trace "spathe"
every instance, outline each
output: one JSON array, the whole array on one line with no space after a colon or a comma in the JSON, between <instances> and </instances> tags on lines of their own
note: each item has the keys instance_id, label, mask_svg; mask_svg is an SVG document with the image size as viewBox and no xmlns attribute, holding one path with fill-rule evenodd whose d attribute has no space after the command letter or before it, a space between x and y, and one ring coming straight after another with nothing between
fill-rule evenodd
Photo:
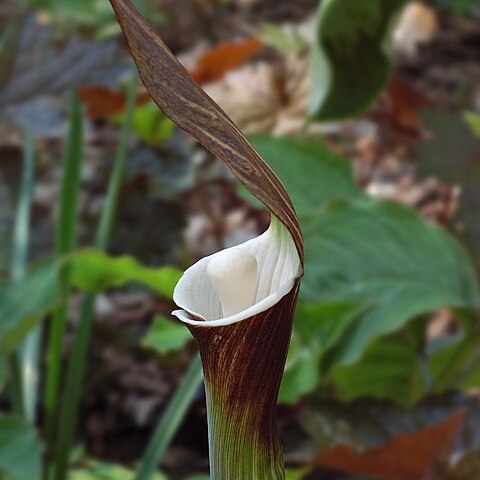
<instances>
[{"instance_id":1,"label":"spathe","mask_svg":"<svg viewBox=\"0 0 480 480\"><path fill-rule=\"evenodd\" d=\"M204 258L188 269L178 283L174 293L174 302L183 309L172 312L188 327L198 343L204 371L209 429L210 471L212 479L264 480L268 479L277 480L284 478L282 450L276 427L276 403L290 337L293 314L302 270L299 257L291 236L282 224L273 217L270 226L263 235L228 250L233 251L241 249L242 254L254 259L256 276L249 285L239 280L239 287L250 289L252 294L251 304L230 316L224 316L222 301L208 274L209 267L222 252ZM242 295L235 284L233 295Z\"/></svg>"}]
</instances>

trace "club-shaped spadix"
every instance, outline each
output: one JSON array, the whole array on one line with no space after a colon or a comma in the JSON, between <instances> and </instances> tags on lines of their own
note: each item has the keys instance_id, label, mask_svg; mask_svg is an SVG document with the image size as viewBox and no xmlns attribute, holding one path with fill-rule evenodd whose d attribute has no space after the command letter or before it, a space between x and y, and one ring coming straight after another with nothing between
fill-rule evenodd
<instances>
[{"instance_id":1,"label":"club-shaped spadix","mask_svg":"<svg viewBox=\"0 0 480 480\"><path fill-rule=\"evenodd\" d=\"M253 303L257 276L257 261L255 256L247 250L241 247L225 249L212 257L207 267L207 276L217 294L221 304L223 316L226 317L231 316L248 308Z\"/></svg>"}]
</instances>

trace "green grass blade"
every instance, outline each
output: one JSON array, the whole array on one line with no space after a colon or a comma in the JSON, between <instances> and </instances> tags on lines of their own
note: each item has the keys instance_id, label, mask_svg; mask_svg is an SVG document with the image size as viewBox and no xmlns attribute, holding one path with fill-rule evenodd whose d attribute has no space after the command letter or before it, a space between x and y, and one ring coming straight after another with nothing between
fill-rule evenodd
<instances>
[{"instance_id":1,"label":"green grass blade","mask_svg":"<svg viewBox=\"0 0 480 480\"><path fill-rule=\"evenodd\" d=\"M59 216L56 235L56 252L61 255L69 253L74 250L76 246L77 224L77 215L79 191L81 171L81 163L83 155L83 121L81 104L77 94L73 94L71 102L70 128L66 147L61 192Z\"/></svg>"},{"instance_id":2,"label":"green grass blade","mask_svg":"<svg viewBox=\"0 0 480 480\"><path fill-rule=\"evenodd\" d=\"M95 243L96 248L103 250L107 248L111 230L115 216L117 206L117 202L121 187L128 151L129 136L132 129L133 115L136 104L137 90L137 82L138 76L136 68L132 65L132 82L128 90L127 107L122 129L119 146L117 152L114 168L108 186L107 197L97 231Z\"/></svg>"},{"instance_id":3,"label":"green grass blade","mask_svg":"<svg viewBox=\"0 0 480 480\"><path fill-rule=\"evenodd\" d=\"M33 115L27 129L24 146L23 170L18 204L14 228L11 274L13 281L19 281L24 277L27 269L30 232L31 210L33 191L35 163L35 121ZM14 397L20 404L14 405L15 411L21 411L26 418L33 421L35 409L38 380L38 348L40 329L38 328L31 332L18 352L17 369L13 372L20 377L12 380L16 393Z\"/></svg>"},{"instance_id":4,"label":"green grass blade","mask_svg":"<svg viewBox=\"0 0 480 480\"><path fill-rule=\"evenodd\" d=\"M56 242L56 253L60 256L66 255L75 249L76 243L78 208L78 199L80 187L81 166L83 154L83 122L81 104L78 96L74 93L71 103L70 126L64 156L59 215L57 223ZM45 434L50 453L53 449L54 433L62 360L62 346L67 323L68 301L70 287L69 270L63 269L61 276L63 299L62 304L53 312L49 335L49 341L47 355L47 375L45 391Z\"/></svg>"},{"instance_id":5,"label":"green grass blade","mask_svg":"<svg viewBox=\"0 0 480 480\"><path fill-rule=\"evenodd\" d=\"M91 294L87 294L82 302L80 311L78 327L73 345L71 357L69 362L63 404L60 412L58 436L56 444L58 447L55 452L55 463L54 480L66 480L71 447L75 428L78 406L85 366L91 332L95 301L95 296Z\"/></svg>"},{"instance_id":6,"label":"green grass blade","mask_svg":"<svg viewBox=\"0 0 480 480\"><path fill-rule=\"evenodd\" d=\"M190 365L179 386L170 401L153 435L141 461L135 480L150 480L155 472L165 452L182 422L186 412L198 390L202 382L203 376L202 367L199 354L197 355Z\"/></svg>"},{"instance_id":7,"label":"green grass blade","mask_svg":"<svg viewBox=\"0 0 480 480\"><path fill-rule=\"evenodd\" d=\"M12 275L12 279L15 281L24 277L27 266L30 229L31 207L31 203L33 191L34 175L35 149L35 124L33 119L27 129L24 146L23 170L20 193L14 229L14 243L11 269Z\"/></svg>"}]
</instances>

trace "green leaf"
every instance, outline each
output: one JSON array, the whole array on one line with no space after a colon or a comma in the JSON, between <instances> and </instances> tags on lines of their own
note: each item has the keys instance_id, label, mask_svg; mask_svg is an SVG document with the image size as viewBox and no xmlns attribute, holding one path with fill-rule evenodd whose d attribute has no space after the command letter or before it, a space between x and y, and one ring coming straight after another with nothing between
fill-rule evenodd
<instances>
[{"instance_id":1,"label":"green leaf","mask_svg":"<svg viewBox=\"0 0 480 480\"><path fill-rule=\"evenodd\" d=\"M252 143L259 153L271 166L282 181L290 195L295 206L297 213L300 217L312 214L321 207L327 201L338 198L362 197L364 195L354 180L351 166L348 161L330 150L320 141L300 139L285 137L277 138L265 136L259 136L251 138Z\"/></svg>"},{"instance_id":2,"label":"green leaf","mask_svg":"<svg viewBox=\"0 0 480 480\"><path fill-rule=\"evenodd\" d=\"M480 137L480 114L475 113L473 112L467 111L463 113L463 118L465 122L475 136Z\"/></svg>"},{"instance_id":3,"label":"green leaf","mask_svg":"<svg viewBox=\"0 0 480 480\"><path fill-rule=\"evenodd\" d=\"M176 127L174 123L165 116L152 101L140 107L139 107L134 111L132 127L134 132L147 144L158 145L162 144L171 137Z\"/></svg>"},{"instance_id":4,"label":"green leaf","mask_svg":"<svg viewBox=\"0 0 480 480\"><path fill-rule=\"evenodd\" d=\"M399 329L411 319L441 307L453 307L478 310L480 304L477 283L469 258L453 238L439 228L424 221L413 211L400 205L388 202L367 202L337 201L326 206L323 211L303 223L305 242L306 269L300 297L309 302L322 302L338 300L347 300L360 302L369 307L352 326L335 352L334 361L341 363L353 363L360 359L365 349L374 339Z\"/></svg>"},{"instance_id":5,"label":"green leaf","mask_svg":"<svg viewBox=\"0 0 480 480\"><path fill-rule=\"evenodd\" d=\"M11 416L0 416L0 477L4 479L3 475L7 475L10 480L35 480L40 479L42 446L35 430L31 425L22 419Z\"/></svg>"},{"instance_id":6,"label":"green leaf","mask_svg":"<svg viewBox=\"0 0 480 480\"><path fill-rule=\"evenodd\" d=\"M161 354L165 354L183 347L192 339L192 337L188 329L182 324L177 323L161 315L157 315L152 326L149 330L146 336L142 340L141 345L145 348L153 349L154 350Z\"/></svg>"},{"instance_id":7,"label":"green leaf","mask_svg":"<svg viewBox=\"0 0 480 480\"><path fill-rule=\"evenodd\" d=\"M298 402L302 396L312 391L319 385L320 379L320 359L318 343L318 337L315 335L310 338L308 342L304 342L304 339L294 329L290 343L285 369L280 388L278 400L279 403L293 404Z\"/></svg>"},{"instance_id":8,"label":"green leaf","mask_svg":"<svg viewBox=\"0 0 480 480\"><path fill-rule=\"evenodd\" d=\"M86 464L81 467L71 470L68 476L68 480L133 480L135 472L118 465L112 463L89 460ZM166 480L166 477L162 473L157 473L152 475L151 480Z\"/></svg>"},{"instance_id":9,"label":"green leaf","mask_svg":"<svg viewBox=\"0 0 480 480\"><path fill-rule=\"evenodd\" d=\"M100 251L92 249L78 251L72 258L72 284L85 291L92 292L98 292L110 288L119 287L132 282L141 284L169 299L173 297L173 291L175 286L182 274L180 270L172 267L150 268L142 266L133 258L128 256L112 257Z\"/></svg>"},{"instance_id":10,"label":"green leaf","mask_svg":"<svg viewBox=\"0 0 480 480\"><path fill-rule=\"evenodd\" d=\"M409 407L421 398L425 391L419 360L414 344L404 335L398 334L382 338L369 346L362 361L354 365L335 367L331 373L331 377L336 388L337 393L343 401L350 401L364 396L390 400L403 407Z\"/></svg>"},{"instance_id":11,"label":"green leaf","mask_svg":"<svg viewBox=\"0 0 480 480\"><path fill-rule=\"evenodd\" d=\"M0 351L7 353L16 348L28 332L40 321L42 317L60 301L60 293L58 279L60 270L58 262L44 264L36 268L24 279L15 282L0 284Z\"/></svg>"},{"instance_id":12,"label":"green leaf","mask_svg":"<svg viewBox=\"0 0 480 480\"><path fill-rule=\"evenodd\" d=\"M333 120L342 119L362 112L374 101L386 85L391 72L390 56L387 48L389 32L394 18L406 0L371 0L367 1L349 0L324 0L321 4L318 16L317 38L313 48L311 72L312 78L312 93L310 111L312 117L321 120Z\"/></svg>"},{"instance_id":13,"label":"green leaf","mask_svg":"<svg viewBox=\"0 0 480 480\"><path fill-rule=\"evenodd\" d=\"M458 244L444 231L425 222L413 210L391 203L378 203L368 198L355 183L349 162L329 151L319 142L285 138L271 138L262 136L253 138L255 147L274 169L286 186L301 217L305 237L306 269L300 297L309 307L299 306L280 396L280 402L293 403L320 384L320 374L326 376L331 365L359 362L368 346L378 338L400 329L417 316L443 306L451 306L471 310L479 305L477 283L469 259ZM344 323L321 312L326 304L350 302L361 308L357 315L347 316ZM300 329L308 316L323 320L304 334ZM319 338L327 343L322 347ZM331 202L341 198L349 200Z\"/></svg>"},{"instance_id":14,"label":"green leaf","mask_svg":"<svg viewBox=\"0 0 480 480\"><path fill-rule=\"evenodd\" d=\"M269 45L275 48L281 53L285 54L302 50L307 44L306 40L298 29L289 24L282 26L278 26L274 24L266 23L261 26L260 38L264 44Z\"/></svg>"},{"instance_id":15,"label":"green leaf","mask_svg":"<svg viewBox=\"0 0 480 480\"><path fill-rule=\"evenodd\" d=\"M471 332L466 335L462 333L443 338L431 343L429 347L428 365L430 369L432 380L432 388L435 393L441 393L447 389L452 388L468 388L477 377L480 370L478 367L480 340L480 334L476 332Z\"/></svg>"},{"instance_id":16,"label":"green leaf","mask_svg":"<svg viewBox=\"0 0 480 480\"><path fill-rule=\"evenodd\" d=\"M174 123L157 107L153 101L150 101L143 105L136 107L133 113L132 122L132 129L139 138L148 145L158 146L170 139L176 127ZM116 123L122 124L125 115L115 115L112 119Z\"/></svg>"},{"instance_id":17,"label":"green leaf","mask_svg":"<svg viewBox=\"0 0 480 480\"><path fill-rule=\"evenodd\" d=\"M41 264L32 270L25 279L14 282L0 283L0 351L7 353L16 348L28 332L48 313L58 305L61 300L59 281L62 267L71 262L71 284L76 287L88 292L98 292L106 289L119 287L132 282L138 283L169 299L173 297L173 289L183 272L173 267L150 268L142 266L134 259L128 256L114 257L92 249L85 249L78 252L62 260L55 260Z\"/></svg>"},{"instance_id":18,"label":"green leaf","mask_svg":"<svg viewBox=\"0 0 480 480\"><path fill-rule=\"evenodd\" d=\"M279 395L279 403L296 403L304 395L312 391L321 383L321 359L336 343L349 326L364 308L353 302L334 302L332 303L304 305L300 303L297 307L297 311L288 355Z\"/></svg>"},{"instance_id":19,"label":"green leaf","mask_svg":"<svg viewBox=\"0 0 480 480\"><path fill-rule=\"evenodd\" d=\"M302 480L311 470L311 468L303 467L305 468L287 469L286 468L285 476L285 480Z\"/></svg>"}]
</instances>

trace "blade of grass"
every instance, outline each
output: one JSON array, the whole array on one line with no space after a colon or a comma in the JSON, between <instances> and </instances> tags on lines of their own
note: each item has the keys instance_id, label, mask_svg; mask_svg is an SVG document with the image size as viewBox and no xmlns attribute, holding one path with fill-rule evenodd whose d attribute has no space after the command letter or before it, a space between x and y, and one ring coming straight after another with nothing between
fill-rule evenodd
<instances>
[{"instance_id":1,"label":"blade of grass","mask_svg":"<svg viewBox=\"0 0 480 480\"><path fill-rule=\"evenodd\" d=\"M202 383L203 376L200 356L197 354L189 367L175 393L169 402L142 458L135 480L150 480L155 472L166 450L177 431L190 405Z\"/></svg>"},{"instance_id":2,"label":"blade of grass","mask_svg":"<svg viewBox=\"0 0 480 480\"><path fill-rule=\"evenodd\" d=\"M76 245L78 208L78 200L80 185L81 164L83 155L83 122L81 104L77 94L73 94L71 102L70 124L64 157L59 210L56 237L56 254L61 257L73 251ZM45 391L45 435L48 447L47 455L52 453L54 446L54 431L58 401L58 395L62 361L62 348L67 322L68 303L70 287L70 271L65 267L61 274L62 302L53 313L50 327L46 366L47 377Z\"/></svg>"},{"instance_id":3,"label":"blade of grass","mask_svg":"<svg viewBox=\"0 0 480 480\"><path fill-rule=\"evenodd\" d=\"M95 301L95 295L87 294L84 298L81 306L77 331L75 335L71 356L68 366L64 395L58 425L57 443L58 447L55 452L54 480L66 480L70 450L72 445L78 410L81 388L85 369L87 352L90 341ZM132 79L128 89L128 99L127 108L122 128L121 138L110 179L104 208L100 219L95 242L96 249L107 249L112 224L116 213L117 203L125 166L128 150L128 141L132 126L133 114L136 102L138 77L136 70L132 65Z\"/></svg>"},{"instance_id":4,"label":"blade of grass","mask_svg":"<svg viewBox=\"0 0 480 480\"><path fill-rule=\"evenodd\" d=\"M18 281L24 278L27 269L30 232L31 206L33 192L35 161L35 115L32 116L27 128L24 145L23 170L19 198L14 227L11 275L13 281ZM33 421L36 401L36 393L38 382L38 371L36 367L38 362L40 329L38 327L29 334L19 351L14 354L18 357L11 362L16 366L12 373L15 378L11 379L15 390L13 398L15 410L21 413L28 419Z\"/></svg>"},{"instance_id":5,"label":"blade of grass","mask_svg":"<svg viewBox=\"0 0 480 480\"><path fill-rule=\"evenodd\" d=\"M24 145L23 169L19 199L14 228L14 243L11 270L11 276L14 281L22 279L25 275L28 257L29 235L30 231L31 203L34 179L35 143L35 122L32 116L27 128Z\"/></svg>"}]
</instances>

